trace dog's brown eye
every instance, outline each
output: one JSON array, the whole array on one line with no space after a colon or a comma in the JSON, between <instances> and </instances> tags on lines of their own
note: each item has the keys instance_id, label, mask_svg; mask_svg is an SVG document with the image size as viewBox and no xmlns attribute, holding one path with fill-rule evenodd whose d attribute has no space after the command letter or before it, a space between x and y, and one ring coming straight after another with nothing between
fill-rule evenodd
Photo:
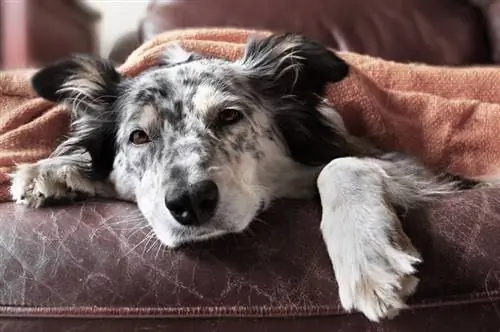
<instances>
[{"instance_id":1,"label":"dog's brown eye","mask_svg":"<svg viewBox=\"0 0 500 332\"><path fill-rule=\"evenodd\" d=\"M228 108L219 112L218 117L218 122L221 124L232 124L237 122L243 118L243 114L239 111L235 109Z\"/></svg>"},{"instance_id":2,"label":"dog's brown eye","mask_svg":"<svg viewBox=\"0 0 500 332\"><path fill-rule=\"evenodd\" d=\"M141 145L150 142L150 139L148 135L142 130L134 130L130 136L130 142L136 145Z\"/></svg>"}]
</instances>

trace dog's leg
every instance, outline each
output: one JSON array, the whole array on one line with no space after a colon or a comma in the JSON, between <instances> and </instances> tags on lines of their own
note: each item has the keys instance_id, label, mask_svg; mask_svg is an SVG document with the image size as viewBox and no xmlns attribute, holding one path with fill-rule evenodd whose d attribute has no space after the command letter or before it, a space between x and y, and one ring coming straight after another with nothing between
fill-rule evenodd
<instances>
[{"instance_id":1,"label":"dog's leg","mask_svg":"<svg viewBox=\"0 0 500 332\"><path fill-rule=\"evenodd\" d=\"M84 172L90 161L89 154L74 154L72 155L62 155L44 159L32 164L22 164L17 166L15 171L11 175L12 182L11 191L12 198L18 203L27 205L31 207L40 207L52 203L63 201L71 201L79 197L91 197L95 196L106 197L114 197L114 191L110 183L99 181L93 181L88 178Z\"/></svg>"},{"instance_id":2,"label":"dog's leg","mask_svg":"<svg viewBox=\"0 0 500 332\"><path fill-rule=\"evenodd\" d=\"M408 159L391 161L368 158L341 158L333 161L322 170L317 181L323 210L321 229L334 270L339 289L341 303L346 310L358 310L374 321L397 314L400 309L405 308L405 298L414 292L419 280L413 275L416 271L414 265L422 261L419 254L403 231L393 206L407 206L427 200L435 194L447 193L453 188L452 184L438 181L424 168Z\"/></svg>"}]
</instances>

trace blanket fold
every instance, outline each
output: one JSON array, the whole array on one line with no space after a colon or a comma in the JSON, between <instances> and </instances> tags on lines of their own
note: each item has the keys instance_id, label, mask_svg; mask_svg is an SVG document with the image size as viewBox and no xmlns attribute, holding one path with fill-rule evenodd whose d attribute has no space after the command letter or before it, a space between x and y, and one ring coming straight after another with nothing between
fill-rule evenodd
<instances>
[{"instance_id":1,"label":"blanket fold","mask_svg":"<svg viewBox=\"0 0 500 332\"><path fill-rule=\"evenodd\" d=\"M402 64L362 55L340 51L339 56L349 63L351 70L347 78L340 82L329 86L326 99L342 116L348 129L355 135L366 137L382 149L404 151L418 157L429 166L459 175L478 179L499 175L500 150L497 146L497 138L500 134L500 69L493 67L478 67L458 68L429 66L421 64ZM69 124L69 113L65 108L36 97L28 82L34 69L0 72L0 201L10 201L8 173L16 164L34 162L48 156L67 132ZM134 76L154 65L161 54L170 43L177 42L187 49L207 55L225 58L232 60L242 55L244 45L250 37L262 37L272 33L267 31L232 29L188 29L167 32L146 43L133 52L118 71L127 76Z\"/></svg>"}]
</instances>

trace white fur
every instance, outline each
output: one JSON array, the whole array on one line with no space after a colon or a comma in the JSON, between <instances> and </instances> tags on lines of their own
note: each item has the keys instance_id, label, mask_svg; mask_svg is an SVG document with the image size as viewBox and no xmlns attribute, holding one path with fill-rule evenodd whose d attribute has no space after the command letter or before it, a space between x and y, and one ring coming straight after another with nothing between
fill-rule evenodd
<instances>
[{"instance_id":1,"label":"white fur","mask_svg":"<svg viewBox=\"0 0 500 332\"><path fill-rule=\"evenodd\" d=\"M85 196L116 197L115 193L108 183L94 182L82 177L81 172L78 165L89 161L88 156L82 155L78 156L61 156L45 159L33 164L25 164L19 165L13 174L11 174L12 184L10 189L11 195L16 203L27 205L33 207L40 207L45 204L47 200L72 200L76 198L78 194L84 194Z\"/></svg>"},{"instance_id":2,"label":"white fur","mask_svg":"<svg viewBox=\"0 0 500 332\"><path fill-rule=\"evenodd\" d=\"M333 161L324 168L317 180L323 210L322 215L321 229L335 273L342 305L348 311L355 309L364 313L370 320L377 321L385 317L391 317L406 307L405 298L414 292L419 280L413 275L416 271L414 265L420 262L420 256L403 232L399 221L389 202L384 199L386 182L392 180L385 177L385 170L373 159L343 158Z\"/></svg>"}]
</instances>

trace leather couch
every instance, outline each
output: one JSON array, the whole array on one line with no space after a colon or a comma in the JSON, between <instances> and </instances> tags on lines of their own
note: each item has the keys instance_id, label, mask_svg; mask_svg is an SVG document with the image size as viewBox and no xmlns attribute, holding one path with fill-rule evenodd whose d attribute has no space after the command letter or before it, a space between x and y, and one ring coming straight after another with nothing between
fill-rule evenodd
<instances>
[{"instance_id":1,"label":"leather couch","mask_svg":"<svg viewBox=\"0 0 500 332\"><path fill-rule=\"evenodd\" d=\"M0 204L0 331L240 331L500 331L500 189L481 189L455 194L425 208L409 212L404 218L404 226L416 246L423 254L424 262L419 268L420 285L418 291L409 301L410 307L394 319L374 324L358 313L345 313L340 307L335 280L319 231L320 209L317 202L294 200L276 202L245 234L174 250L164 249L152 236L133 204L100 201L35 210L9 203ZM130 33L136 43L167 29L198 26L237 26L301 32L339 49L355 51L400 61L415 61L446 65L491 64L493 58L489 44L488 23L480 10L464 1L442 0L324 0L254 0L250 1L214 0L208 1L174 0L152 2L138 34ZM122 46L122 58L131 50Z\"/></svg>"},{"instance_id":2,"label":"leather couch","mask_svg":"<svg viewBox=\"0 0 500 332\"><path fill-rule=\"evenodd\" d=\"M298 32L321 41L336 49L367 54L401 62L421 62L439 65L465 65L490 63L492 59L492 50L496 39L495 26L500 36L500 29L497 16L500 5L499 0L334 0L215 0L203 1L181 0L165 1L150 1L145 19L141 23L139 29L135 29L115 43L109 57L119 63L123 62L127 55L141 43L166 30L182 28L228 26L246 28L259 28L277 31Z\"/></svg>"}]
</instances>

